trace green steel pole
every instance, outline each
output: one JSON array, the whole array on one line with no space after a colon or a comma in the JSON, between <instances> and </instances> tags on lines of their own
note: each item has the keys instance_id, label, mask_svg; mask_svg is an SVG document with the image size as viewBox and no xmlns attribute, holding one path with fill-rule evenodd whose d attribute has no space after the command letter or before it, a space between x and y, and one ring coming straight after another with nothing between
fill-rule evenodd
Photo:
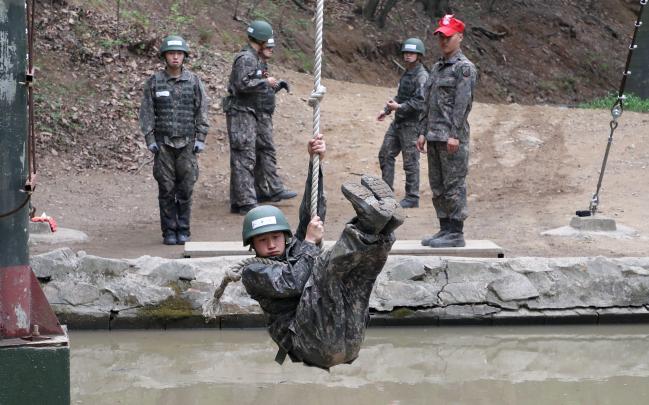
<instances>
[{"instance_id":1,"label":"green steel pole","mask_svg":"<svg viewBox=\"0 0 649 405\"><path fill-rule=\"evenodd\" d=\"M28 131L27 24L27 3L23 0L0 0L0 405L42 404L70 405L70 361L68 337L61 328L44 295L35 276L29 267L28 230L29 195L24 190L30 173L28 153ZM37 331L47 329L51 336L43 336Z\"/></svg>"},{"instance_id":2,"label":"green steel pole","mask_svg":"<svg viewBox=\"0 0 649 405\"><path fill-rule=\"evenodd\" d=\"M0 178L0 268L19 265L29 265L28 234L29 206L24 188L29 174L27 154L28 97L26 82L27 43L26 36L26 0L0 0Z\"/></svg>"}]
</instances>

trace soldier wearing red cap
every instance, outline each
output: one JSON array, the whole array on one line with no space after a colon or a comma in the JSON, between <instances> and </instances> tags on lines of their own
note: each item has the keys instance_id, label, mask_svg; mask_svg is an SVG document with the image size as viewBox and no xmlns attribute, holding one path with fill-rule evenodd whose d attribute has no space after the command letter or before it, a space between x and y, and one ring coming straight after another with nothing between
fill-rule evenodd
<instances>
[{"instance_id":1,"label":"soldier wearing red cap","mask_svg":"<svg viewBox=\"0 0 649 405\"><path fill-rule=\"evenodd\" d=\"M422 153L427 153L430 186L433 193L433 202L440 225L440 231L433 235L422 238L422 245L433 247L458 247L465 246L463 231L464 222L468 215L466 199L466 177L468 170L469 146L469 129L468 118L472 105L474 89L477 78L477 72L473 63L462 53L460 45L463 39L465 24L451 15L446 15L438 21L438 26L434 33L437 37L443 57L432 67L425 89L426 106L420 120L417 144L417 149Z\"/></svg>"}]
</instances>

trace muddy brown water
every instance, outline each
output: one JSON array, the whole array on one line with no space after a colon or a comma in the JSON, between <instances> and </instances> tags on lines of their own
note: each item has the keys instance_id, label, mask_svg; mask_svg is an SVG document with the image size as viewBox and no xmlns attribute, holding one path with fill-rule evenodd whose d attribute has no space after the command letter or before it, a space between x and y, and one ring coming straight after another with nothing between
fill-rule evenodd
<instances>
[{"instance_id":1,"label":"muddy brown water","mask_svg":"<svg viewBox=\"0 0 649 405\"><path fill-rule=\"evenodd\" d=\"M569 326L494 328L370 328L360 357L353 364L335 367L329 372L288 362L281 367L274 362L275 347L264 330L207 330L70 332L72 404L184 404L337 404L642 404L649 403L649 325L617 326Z\"/></svg>"}]
</instances>

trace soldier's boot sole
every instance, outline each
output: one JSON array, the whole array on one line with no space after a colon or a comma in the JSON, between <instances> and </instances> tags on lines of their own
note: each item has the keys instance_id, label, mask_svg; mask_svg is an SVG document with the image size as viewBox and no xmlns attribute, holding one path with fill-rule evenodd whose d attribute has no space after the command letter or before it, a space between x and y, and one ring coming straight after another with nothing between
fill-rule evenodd
<instances>
[{"instance_id":1,"label":"soldier's boot sole","mask_svg":"<svg viewBox=\"0 0 649 405\"><path fill-rule=\"evenodd\" d=\"M392 188L382 179L374 176L366 175L361 176L361 184L370 190L376 198L385 203L386 208L394 206L392 216L386 225L386 226L381 229L381 233L388 235L404 223L406 215L402 207L396 202Z\"/></svg>"},{"instance_id":2,"label":"soldier's boot sole","mask_svg":"<svg viewBox=\"0 0 649 405\"><path fill-rule=\"evenodd\" d=\"M362 231L371 234L377 234L385 227L392 217L395 209L396 203L392 198L391 205L389 199L386 201L379 200L371 190L360 184L349 182L345 182L341 187L342 193L351 203L357 215L357 226Z\"/></svg>"}]
</instances>

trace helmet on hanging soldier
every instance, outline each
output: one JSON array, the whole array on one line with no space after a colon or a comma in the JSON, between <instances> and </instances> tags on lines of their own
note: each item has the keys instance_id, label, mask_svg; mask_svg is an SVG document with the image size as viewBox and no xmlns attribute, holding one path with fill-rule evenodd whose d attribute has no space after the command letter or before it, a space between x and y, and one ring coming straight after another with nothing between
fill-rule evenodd
<instances>
[{"instance_id":1,"label":"helmet on hanging soldier","mask_svg":"<svg viewBox=\"0 0 649 405\"><path fill-rule=\"evenodd\" d=\"M249 246L253 237L259 235L271 232L284 232L290 238L292 234L290 227L283 213L279 208L269 205L262 205L252 209L245 215L242 230L242 234L243 246Z\"/></svg>"},{"instance_id":2,"label":"helmet on hanging soldier","mask_svg":"<svg viewBox=\"0 0 649 405\"><path fill-rule=\"evenodd\" d=\"M165 52L172 51L180 51L184 52L186 57L189 57L189 48L185 40L181 36L173 35L169 35L163 39L162 43L160 47L159 55L161 58L164 57Z\"/></svg>"},{"instance_id":3,"label":"helmet on hanging soldier","mask_svg":"<svg viewBox=\"0 0 649 405\"><path fill-rule=\"evenodd\" d=\"M256 20L251 22L246 31L247 31L248 37L253 39L261 43L266 43L269 39L273 38L273 31L272 27L268 22L261 20Z\"/></svg>"},{"instance_id":4,"label":"helmet on hanging soldier","mask_svg":"<svg viewBox=\"0 0 649 405\"><path fill-rule=\"evenodd\" d=\"M401 52L406 52L417 53L421 55L425 55L425 47L423 41L418 38L409 38L404 41L402 45Z\"/></svg>"}]
</instances>

